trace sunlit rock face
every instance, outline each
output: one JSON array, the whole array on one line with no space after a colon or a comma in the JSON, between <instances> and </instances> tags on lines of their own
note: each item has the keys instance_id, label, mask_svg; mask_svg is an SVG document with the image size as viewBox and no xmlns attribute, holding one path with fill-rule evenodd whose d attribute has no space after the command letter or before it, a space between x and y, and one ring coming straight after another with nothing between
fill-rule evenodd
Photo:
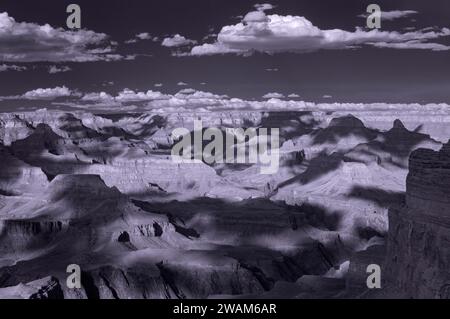
<instances>
[{"instance_id":1,"label":"sunlit rock face","mask_svg":"<svg viewBox=\"0 0 450 319\"><path fill-rule=\"evenodd\" d=\"M48 182L47 176L44 173L41 168L29 165L16 157L6 148L0 144L0 160L1 164L0 169L0 192L3 196L24 194L25 193L35 193L40 188L47 186Z\"/></svg>"},{"instance_id":2,"label":"sunlit rock face","mask_svg":"<svg viewBox=\"0 0 450 319\"><path fill-rule=\"evenodd\" d=\"M445 144L439 152L426 149L419 149L412 153L409 163L409 172L407 180L406 203L402 206L392 208L389 213L388 253L386 263L386 268L389 272L390 279L401 294L409 298L450 298L450 272L449 268L450 256L450 144Z\"/></svg>"}]
</instances>

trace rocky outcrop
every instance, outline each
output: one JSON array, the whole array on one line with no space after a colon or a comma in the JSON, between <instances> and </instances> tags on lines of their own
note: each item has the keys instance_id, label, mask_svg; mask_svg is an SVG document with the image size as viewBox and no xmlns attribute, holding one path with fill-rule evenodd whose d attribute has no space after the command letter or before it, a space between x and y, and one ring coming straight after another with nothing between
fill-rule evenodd
<instances>
[{"instance_id":1,"label":"rocky outcrop","mask_svg":"<svg viewBox=\"0 0 450 319\"><path fill-rule=\"evenodd\" d=\"M439 152L426 149L419 149L412 153L409 162L410 169L407 181L406 201L404 205L391 208L389 214L389 224L388 249L385 268L388 273L387 282L391 287L403 296L409 298L450 298L450 158L450 144L446 144Z\"/></svg>"},{"instance_id":2,"label":"rocky outcrop","mask_svg":"<svg viewBox=\"0 0 450 319\"><path fill-rule=\"evenodd\" d=\"M8 145L17 140L23 139L30 135L34 131L34 127L29 123L18 116L13 114L9 116L5 116L5 115L0 118L0 140L3 144Z\"/></svg>"},{"instance_id":3,"label":"rocky outcrop","mask_svg":"<svg viewBox=\"0 0 450 319\"><path fill-rule=\"evenodd\" d=\"M0 299L59 299L63 298L63 292L59 283L58 279L49 276L44 278L23 284L22 283L16 286L3 288L0 288Z\"/></svg>"}]
</instances>

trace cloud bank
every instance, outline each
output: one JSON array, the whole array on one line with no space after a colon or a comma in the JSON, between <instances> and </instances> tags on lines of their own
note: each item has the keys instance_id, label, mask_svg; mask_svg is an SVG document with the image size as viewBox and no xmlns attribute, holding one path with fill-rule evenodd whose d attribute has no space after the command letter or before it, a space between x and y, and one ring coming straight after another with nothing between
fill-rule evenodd
<instances>
[{"instance_id":1,"label":"cloud bank","mask_svg":"<svg viewBox=\"0 0 450 319\"><path fill-rule=\"evenodd\" d=\"M66 97L79 97L80 93L73 91L69 89L65 86L59 87L60 86L52 88L40 88L32 90L26 92L21 95L7 96L0 96L0 100L53 100L57 98Z\"/></svg>"},{"instance_id":2,"label":"cloud bank","mask_svg":"<svg viewBox=\"0 0 450 319\"><path fill-rule=\"evenodd\" d=\"M327 111L333 111L403 111L407 108L410 114L433 111L444 115L448 113L449 105L444 103L438 104L434 103L424 104L413 103L407 104L375 103L335 103L331 102L321 103L309 102L298 100L298 94L291 94L286 98L268 97L259 101L241 99L188 88L183 89L174 94L168 94L157 91L137 91L125 89L114 95L104 92L94 92L82 94L63 86L59 87L32 90L18 96L0 97L0 100L41 100L52 101L48 107L52 105L58 107L63 106L78 109L84 109L90 111L106 111L110 112L127 111L149 111L161 113L188 112L212 112L235 111ZM322 98L332 99L331 95ZM274 92L272 96L279 96Z\"/></svg>"}]
</instances>

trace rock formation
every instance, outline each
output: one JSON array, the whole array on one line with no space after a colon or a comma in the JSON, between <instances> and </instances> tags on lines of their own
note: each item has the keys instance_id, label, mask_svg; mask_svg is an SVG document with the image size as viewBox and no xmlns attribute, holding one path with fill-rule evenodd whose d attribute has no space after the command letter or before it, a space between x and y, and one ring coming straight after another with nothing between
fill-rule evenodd
<instances>
[{"instance_id":1,"label":"rock formation","mask_svg":"<svg viewBox=\"0 0 450 319\"><path fill-rule=\"evenodd\" d=\"M387 282L394 291L407 298L450 298L450 273L449 269L450 255L450 144L445 144L439 152L427 149L418 149L411 154L409 162L409 172L406 187L406 200L404 205L393 207L389 213L389 229L387 258L385 268L389 274Z\"/></svg>"}]
</instances>

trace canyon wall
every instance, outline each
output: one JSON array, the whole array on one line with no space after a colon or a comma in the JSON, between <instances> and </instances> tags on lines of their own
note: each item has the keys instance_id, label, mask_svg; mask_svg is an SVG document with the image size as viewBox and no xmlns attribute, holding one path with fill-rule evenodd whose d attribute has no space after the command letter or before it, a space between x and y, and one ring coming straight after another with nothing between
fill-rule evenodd
<instances>
[{"instance_id":1,"label":"canyon wall","mask_svg":"<svg viewBox=\"0 0 450 319\"><path fill-rule=\"evenodd\" d=\"M390 290L397 293L406 298L450 298L450 159L450 144L446 144L439 152L426 149L418 149L411 154L409 162L409 170L405 203L391 208L389 212L389 230L386 263L384 269L388 272L387 281Z\"/></svg>"}]
</instances>

